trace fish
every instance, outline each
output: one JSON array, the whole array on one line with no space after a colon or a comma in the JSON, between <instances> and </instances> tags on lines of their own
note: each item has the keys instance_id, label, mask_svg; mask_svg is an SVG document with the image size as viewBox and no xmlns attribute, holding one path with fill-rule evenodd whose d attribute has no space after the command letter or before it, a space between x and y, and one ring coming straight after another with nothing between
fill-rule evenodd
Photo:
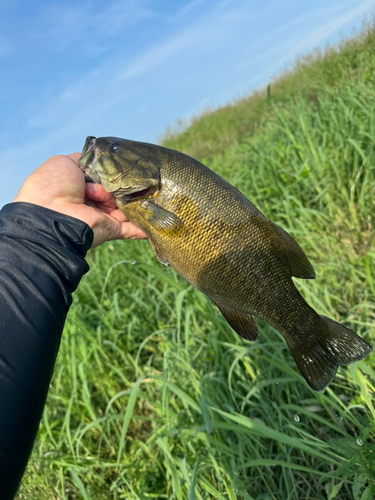
<instances>
[{"instance_id":1,"label":"fish","mask_svg":"<svg viewBox=\"0 0 375 500\"><path fill-rule=\"evenodd\" d=\"M323 391L335 377L338 367L363 359L372 351L371 345L348 328L329 318L320 315L305 301L291 278L315 279L315 272L303 250L287 232L270 220L235 187L199 161L181 152L157 145L113 137L96 138L88 136L78 162L87 182L101 183L105 190L114 196L117 206L131 222L144 231L158 260L165 265L170 265L189 283L208 297L218 308L230 326L239 336L248 341L256 341L258 336L256 317L268 323L283 336L299 369L310 387L316 391Z\"/></svg>"}]
</instances>

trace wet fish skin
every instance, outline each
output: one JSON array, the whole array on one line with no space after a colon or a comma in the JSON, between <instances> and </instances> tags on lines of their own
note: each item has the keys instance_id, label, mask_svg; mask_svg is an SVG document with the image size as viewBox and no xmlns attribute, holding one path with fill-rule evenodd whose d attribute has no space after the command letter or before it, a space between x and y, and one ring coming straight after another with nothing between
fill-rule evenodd
<instances>
[{"instance_id":1,"label":"wet fish skin","mask_svg":"<svg viewBox=\"0 0 375 500\"><path fill-rule=\"evenodd\" d=\"M307 304L294 285L292 277L311 279L316 275L305 254L292 237L262 214L252 203L235 188L203 164L182 153L160 146L111 137L101 138L88 137L79 163L88 181L101 182L106 190L114 195L118 206L130 220L146 233L157 257L164 264L168 263L191 284L206 295L217 305L232 328L245 339L255 341L258 334L253 316L263 319L283 335L297 364L309 385L316 390L323 390L334 377L338 367L366 357L371 350L370 345L350 330L327 318L320 316Z\"/></svg>"}]
</instances>

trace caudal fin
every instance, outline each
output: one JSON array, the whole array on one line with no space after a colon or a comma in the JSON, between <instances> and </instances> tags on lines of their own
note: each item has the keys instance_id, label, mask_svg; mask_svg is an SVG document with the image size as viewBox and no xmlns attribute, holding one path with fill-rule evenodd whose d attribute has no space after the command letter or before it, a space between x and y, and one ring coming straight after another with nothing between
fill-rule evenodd
<instances>
[{"instance_id":1,"label":"caudal fin","mask_svg":"<svg viewBox=\"0 0 375 500\"><path fill-rule=\"evenodd\" d=\"M337 371L338 366L348 364L365 358L372 350L371 346L364 340L347 328L328 318L321 316L325 335L317 335L317 340L315 344L308 343L306 346L300 346L292 347L291 351L296 363L310 387L317 391L323 391L328 384L332 381Z\"/></svg>"}]
</instances>

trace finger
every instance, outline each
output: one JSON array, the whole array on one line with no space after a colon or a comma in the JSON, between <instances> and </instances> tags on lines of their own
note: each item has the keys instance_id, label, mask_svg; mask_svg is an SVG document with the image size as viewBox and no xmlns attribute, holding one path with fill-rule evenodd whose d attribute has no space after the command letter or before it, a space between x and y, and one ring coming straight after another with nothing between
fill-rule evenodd
<instances>
[{"instance_id":1,"label":"finger","mask_svg":"<svg viewBox=\"0 0 375 500\"><path fill-rule=\"evenodd\" d=\"M123 222L128 221L127 217L117 208L115 198L111 194L104 190L103 186L100 184L87 183L85 187L86 203L87 205L92 206L102 211L106 214L115 217L118 221ZM91 204L94 202L95 205ZM87 201L90 200L90 203Z\"/></svg>"},{"instance_id":2,"label":"finger","mask_svg":"<svg viewBox=\"0 0 375 500\"><path fill-rule=\"evenodd\" d=\"M95 201L92 200L85 196L85 200L84 201L85 205L86 205L93 208L97 210L98 208L95 202Z\"/></svg>"},{"instance_id":3,"label":"finger","mask_svg":"<svg viewBox=\"0 0 375 500\"><path fill-rule=\"evenodd\" d=\"M148 237L147 236L143 231L133 224L129 222L123 222L122 224L121 222L120 233L120 238L123 239L145 239Z\"/></svg>"},{"instance_id":4,"label":"finger","mask_svg":"<svg viewBox=\"0 0 375 500\"><path fill-rule=\"evenodd\" d=\"M101 204L97 202L93 202L91 199L90 202L95 204L95 208L107 216L108 216L115 219L120 222L128 222L129 220L126 216L122 211L118 209L114 209L113 207L109 207L106 205ZM94 205L89 205L92 206Z\"/></svg>"},{"instance_id":5,"label":"finger","mask_svg":"<svg viewBox=\"0 0 375 500\"><path fill-rule=\"evenodd\" d=\"M87 183L86 182L85 188L85 192L86 196L95 201L99 201L102 203L110 203L114 206L116 206L115 201L115 200L112 194L108 193L101 184Z\"/></svg>"},{"instance_id":6,"label":"finger","mask_svg":"<svg viewBox=\"0 0 375 500\"><path fill-rule=\"evenodd\" d=\"M101 219L102 223L102 227L106 227L108 231L112 232L111 239L125 239L129 238L134 239L142 239L147 238L147 235L139 228L130 222L122 222L118 220L111 215L102 215Z\"/></svg>"},{"instance_id":7,"label":"finger","mask_svg":"<svg viewBox=\"0 0 375 500\"><path fill-rule=\"evenodd\" d=\"M66 156L70 158L78 165L78 161L81 156L81 153L74 153L66 155Z\"/></svg>"},{"instance_id":8,"label":"finger","mask_svg":"<svg viewBox=\"0 0 375 500\"><path fill-rule=\"evenodd\" d=\"M122 239L142 239L146 238L146 234L131 223L127 222L121 222L110 216L97 212L97 217L96 222L91 225L94 233L94 240L91 248L94 248L106 241Z\"/></svg>"},{"instance_id":9,"label":"finger","mask_svg":"<svg viewBox=\"0 0 375 500\"><path fill-rule=\"evenodd\" d=\"M118 210L112 210L108 212L106 212L116 219L121 222L128 222L129 220L126 216L121 210L117 209ZM105 210L105 206L103 210L104 212ZM99 206L100 208L100 205Z\"/></svg>"}]
</instances>

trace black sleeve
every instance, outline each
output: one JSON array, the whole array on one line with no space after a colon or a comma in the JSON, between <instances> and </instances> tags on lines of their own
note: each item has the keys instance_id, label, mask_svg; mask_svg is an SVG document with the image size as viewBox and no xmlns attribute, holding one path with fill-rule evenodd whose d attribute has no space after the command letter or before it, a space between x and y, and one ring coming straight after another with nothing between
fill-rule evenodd
<instances>
[{"instance_id":1,"label":"black sleeve","mask_svg":"<svg viewBox=\"0 0 375 500\"><path fill-rule=\"evenodd\" d=\"M81 278L89 269L84 258L92 243L93 235L91 228L80 220L28 203L11 203L0 210L0 498L4 500L13 499L25 469L39 425L45 403L66 316L71 303L71 295L78 285Z\"/></svg>"}]
</instances>

